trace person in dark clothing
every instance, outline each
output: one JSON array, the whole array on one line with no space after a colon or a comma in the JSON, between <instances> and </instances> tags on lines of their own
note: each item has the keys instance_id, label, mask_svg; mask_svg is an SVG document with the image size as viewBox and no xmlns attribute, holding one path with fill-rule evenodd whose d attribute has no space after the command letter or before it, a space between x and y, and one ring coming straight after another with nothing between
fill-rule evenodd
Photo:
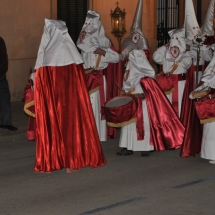
<instances>
[{"instance_id":1,"label":"person in dark clothing","mask_svg":"<svg viewBox=\"0 0 215 215\"><path fill-rule=\"evenodd\" d=\"M12 125L11 112L11 108L10 93L7 80L6 77L6 73L8 69L8 59L6 47L5 43L2 37L0 37L0 103L1 123L0 128L5 129L7 129L13 131L17 130L17 128L13 126Z\"/></svg>"}]
</instances>

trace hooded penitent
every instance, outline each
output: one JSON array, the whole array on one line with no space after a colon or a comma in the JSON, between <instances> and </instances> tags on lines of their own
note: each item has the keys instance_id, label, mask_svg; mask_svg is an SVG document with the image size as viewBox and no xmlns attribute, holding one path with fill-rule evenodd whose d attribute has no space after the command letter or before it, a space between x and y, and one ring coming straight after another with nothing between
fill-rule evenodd
<instances>
[{"instance_id":1,"label":"hooded penitent","mask_svg":"<svg viewBox=\"0 0 215 215\"><path fill-rule=\"evenodd\" d=\"M185 29L183 28L178 28L180 29L175 29L168 32L168 33L170 37L170 41L169 48L166 52L166 59L171 62L174 61L176 61L180 59L182 55L186 52L186 46L185 33Z\"/></svg>"},{"instance_id":2,"label":"hooded penitent","mask_svg":"<svg viewBox=\"0 0 215 215\"><path fill-rule=\"evenodd\" d=\"M127 50L129 52L134 49L145 50L149 50L149 47L148 42L144 35L142 31L142 16L143 0L139 0L136 10L132 26L130 30L130 33L129 37L125 38L122 44L122 48Z\"/></svg>"},{"instance_id":3,"label":"hooded penitent","mask_svg":"<svg viewBox=\"0 0 215 215\"><path fill-rule=\"evenodd\" d=\"M103 166L106 162L102 150L97 131L93 113L84 75L81 56L68 33L68 29L63 21L45 19L45 25L41 43L35 68L36 69L34 91L37 130L36 147L36 162L34 170L37 172L41 171L48 172L65 168L76 169L88 166L93 167Z\"/></svg>"},{"instance_id":4,"label":"hooded penitent","mask_svg":"<svg viewBox=\"0 0 215 215\"><path fill-rule=\"evenodd\" d=\"M214 14L214 8L215 0L211 0L210 3L205 19L203 24L201 28L201 30L202 36L206 36L205 35L209 36L213 36L214 34L213 24Z\"/></svg>"},{"instance_id":5,"label":"hooded penitent","mask_svg":"<svg viewBox=\"0 0 215 215\"><path fill-rule=\"evenodd\" d=\"M184 128L178 118L176 114L166 96L158 85L158 83L154 79L155 75L155 71L151 66L146 58L144 50L132 50L129 54L129 59L124 77L124 81L123 87L126 92L133 88L137 87L140 84L141 87L145 96L149 119L150 127L150 144L154 146L156 151L174 148L180 148L183 139L184 133ZM177 135L174 134L177 130Z\"/></svg>"},{"instance_id":6,"label":"hooded penitent","mask_svg":"<svg viewBox=\"0 0 215 215\"><path fill-rule=\"evenodd\" d=\"M124 85L124 89L127 91L129 91L129 89L134 88L138 85L141 78L148 77L155 78L155 74L154 70L150 64L149 63L143 50L132 50L129 54L129 60L126 69L124 77L124 81L125 81ZM132 73L130 72L131 70L132 72Z\"/></svg>"},{"instance_id":7,"label":"hooded penitent","mask_svg":"<svg viewBox=\"0 0 215 215\"><path fill-rule=\"evenodd\" d=\"M77 41L77 47L82 50L80 51L87 52L93 52L99 47L104 50L107 51L108 48L110 47L111 43L108 37L106 37L104 28L100 20L100 15L94 11L90 10L87 13L86 19L81 31L81 32Z\"/></svg>"},{"instance_id":8,"label":"hooded penitent","mask_svg":"<svg viewBox=\"0 0 215 215\"><path fill-rule=\"evenodd\" d=\"M193 2L192 0L185 0L185 30L186 38L189 40L194 41L199 37L197 36L201 36L201 33L198 22L197 21L194 9Z\"/></svg>"}]
</instances>

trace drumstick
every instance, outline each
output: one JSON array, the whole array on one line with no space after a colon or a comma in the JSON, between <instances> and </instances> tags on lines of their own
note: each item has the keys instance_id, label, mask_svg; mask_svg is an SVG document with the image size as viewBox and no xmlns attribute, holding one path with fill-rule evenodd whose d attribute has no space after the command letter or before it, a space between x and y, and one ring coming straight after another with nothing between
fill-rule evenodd
<instances>
[{"instance_id":1,"label":"drumstick","mask_svg":"<svg viewBox=\"0 0 215 215\"><path fill-rule=\"evenodd\" d=\"M91 68L89 69L85 69L84 71L86 75L90 73L94 70L95 70L95 68Z\"/></svg>"},{"instance_id":2,"label":"drumstick","mask_svg":"<svg viewBox=\"0 0 215 215\"><path fill-rule=\"evenodd\" d=\"M121 90L122 90L116 82L114 82L121 92Z\"/></svg>"}]
</instances>

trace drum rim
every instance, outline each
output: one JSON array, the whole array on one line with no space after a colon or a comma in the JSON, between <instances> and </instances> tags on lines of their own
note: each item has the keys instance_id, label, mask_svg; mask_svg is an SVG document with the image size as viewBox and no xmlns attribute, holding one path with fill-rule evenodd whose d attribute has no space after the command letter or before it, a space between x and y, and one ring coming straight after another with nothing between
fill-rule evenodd
<instances>
[{"instance_id":1,"label":"drum rim","mask_svg":"<svg viewBox=\"0 0 215 215\"><path fill-rule=\"evenodd\" d=\"M117 96L109 99L109 100L105 102L104 106L104 108L114 109L119 107L116 107L106 107L105 105L109 102L118 97L122 97L120 98L125 97L133 98L132 99L130 102L134 101L134 97L130 95L120 95L122 96ZM120 106L121 107L123 107L128 104L127 102L127 104Z\"/></svg>"}]
</instances>

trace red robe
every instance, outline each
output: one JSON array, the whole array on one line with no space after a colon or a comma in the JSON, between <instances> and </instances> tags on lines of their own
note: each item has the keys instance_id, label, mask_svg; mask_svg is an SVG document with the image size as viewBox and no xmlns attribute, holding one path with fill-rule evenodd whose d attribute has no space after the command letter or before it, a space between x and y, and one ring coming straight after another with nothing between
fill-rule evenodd
<instances>
[{"instance_id":1,"label":"red robe","mask_svg":"<svg viewBox=\"0 0 215 215\"><path fill-rule=\"evenodd\" d=\"M181 110L181 114L180 118L183 125L186 127L184 141L181 150L181 154L180 152L181 157L195 157L195 155L200 153L201 148L202 136L202 126L198 117L194 104L194 99L190 99L189 97L190 93L194 90L194 74L195 70L196 70L194 65L191 65L186 74L186 82L183 97Z\"/></svg>"},{"instance_id":2,"label":"red robe","mask_svg":"<svg viewBox=\"0 0 215 215\"><path fill-rule=\"evenodd\" d=\"M154 146L155 150L158 151L169 149L177 149L181 147L183 141L184 133L185 128L184 128L172 106L164 93L156 81L157 80L147 77L140 79L140 83L145 95L149 117L151 134L150 139L150 144Z\"/></svg>"},{"instance_id":3,"label":"red robe","mask_svg":"<svg viewBox=\"0 0 215 215\"><path fill-rule=\"evenodd\" d=\"M106 164L106 161L102 150L97 131L92 109L86 84L82 65L71 64L71 65L55 67L50 66L37 68L35 80L35 105L37 129L36 152L36 162L34 170L37 172L40 171L48 172L65 168L77 169L89 166L93 168L102 166Z\"/></svg>"}]
</instances>

